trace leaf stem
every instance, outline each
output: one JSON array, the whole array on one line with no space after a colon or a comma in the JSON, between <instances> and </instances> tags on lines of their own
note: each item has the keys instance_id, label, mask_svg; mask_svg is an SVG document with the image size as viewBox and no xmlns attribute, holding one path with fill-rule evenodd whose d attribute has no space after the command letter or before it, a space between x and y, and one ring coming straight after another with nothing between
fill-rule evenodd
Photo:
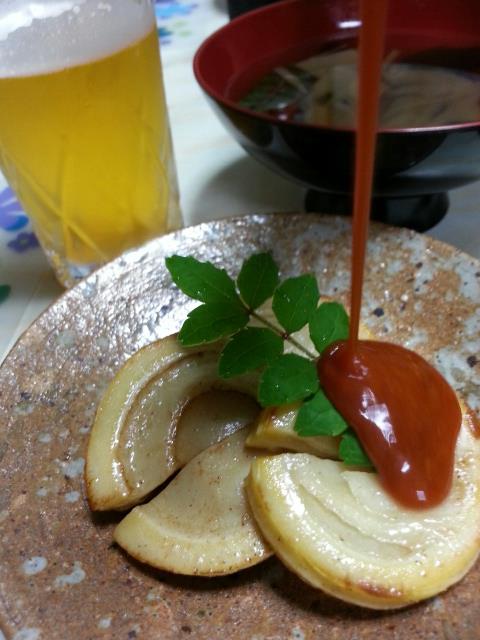
<instances>
[{"instance_id":1,"label":"leaf stem","mask_svg":"<svg viewBox=\"0 0 480 640\"><path fill-rule=\"evenodd\" d=\"M248 309L250 315L273 331L283 339L286 340L296 348L303 353L313 360L316 360L317 356L313 354L290 335L280 330L271 322L262 316L252 309Z\"/></svg>"}]
</instances>

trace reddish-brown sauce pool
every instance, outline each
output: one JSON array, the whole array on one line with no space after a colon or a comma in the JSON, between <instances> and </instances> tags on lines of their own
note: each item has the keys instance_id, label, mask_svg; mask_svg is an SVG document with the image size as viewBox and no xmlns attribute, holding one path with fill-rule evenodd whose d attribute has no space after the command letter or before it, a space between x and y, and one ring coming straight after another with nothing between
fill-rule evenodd
<instances>
[{"instance_id":1,"label":"reddish-brown sauce pool","mask_svg":"<svg viewBox=\"0 0 480 640\"><path fill-rule=\"evenodd\" d=\"M356 151L352 254L351 319L349 339L333 345L323 353L318 365L321 383L328 397L357 434L374 465L385 488L397 502L408 508L427 508L439 504L448 494L452 484L455 445L462 419L460 407L454 392L445 380L433 367L417 354L395 344L358 340L364 268L371 198L379 98L379 87L388 0L360 0L361 27L359 49L359 80L358 127Z\"/></svg>"},{"instance_id":2,"label":"reddish-brown sauce pool","mask_svg":"<svg viewBox=\"0 0 480 640\"><path fill-rule=\"evenodd\" d=\"M418 354L394 344L363 340L357 342L353 351L348 341L338 342L330 347L319 361L320 379L327 395L358 435L366 451L377 470L383 486L401 505L412 508L431 507L441 502L447 495L451 486L455 445L461 421L461 411L455 394L444 378Z\"/></svg>"}]
</instances>

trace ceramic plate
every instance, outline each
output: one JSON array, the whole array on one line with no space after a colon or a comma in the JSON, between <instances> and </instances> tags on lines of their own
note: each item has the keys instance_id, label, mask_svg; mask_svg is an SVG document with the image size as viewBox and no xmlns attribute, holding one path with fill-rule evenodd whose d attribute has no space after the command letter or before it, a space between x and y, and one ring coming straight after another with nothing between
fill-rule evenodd
<instances>
[{"instance_id":1,"label":"ceramic plate","mask_svg":"<svg viewBox=\"0 0 480 640\"><path fill-rule=\"evenodd\" d=\"M194 304L173 288L163 258L174 253L210 260L236 275L242 260L255 251L272 250L284 276L315 270L322 293L345 300L349 285L349 222L343 219L306 215L257 215L228 221L207 223L163 237L111 263L67 293L48 309L19 341L0 369L0 619L4 637L19 640L90 640L99 638L165 640L182 638L243 640L364 639L368 638L472 640L480 638L480 565L473 569L461 583L443 595L398 613L372 612L343 604L303 584L275 559L227 578L195 579L150 570L133 561L112 544L112 531L118 515L91 515L84 498L83 471L86 446L96 407L105 387L122 363L139 348L176 330ZM416 349L435 364L478 412L479 407L480 367L480 263L450 247L409 231L376 226L371 229L363 319L379 336Z\"/></svg>"}]
</instances>

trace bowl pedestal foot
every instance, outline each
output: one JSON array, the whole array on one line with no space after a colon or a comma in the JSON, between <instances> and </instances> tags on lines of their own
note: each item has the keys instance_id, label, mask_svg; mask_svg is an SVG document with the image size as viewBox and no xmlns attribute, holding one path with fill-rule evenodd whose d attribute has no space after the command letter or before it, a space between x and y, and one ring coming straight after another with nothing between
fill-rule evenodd
<instances>
[{"instance_id":1,"label":"bowl pedestal foot","mask_svg":"<svg viewBox=\"0 0 480 640\"><path fill-rule=\"evenodd\" d=\"M375 197L372 201L372 219L391 225L409 228L419 232L427 231L440 222L447 213L449 205L449 198L447 192L441 193L404 197ZM309 189L305 198L305 212L326 212L341 215L351 215L352 209L352 199L350 195L329 193Z\"/></svg>"}]
</instances>

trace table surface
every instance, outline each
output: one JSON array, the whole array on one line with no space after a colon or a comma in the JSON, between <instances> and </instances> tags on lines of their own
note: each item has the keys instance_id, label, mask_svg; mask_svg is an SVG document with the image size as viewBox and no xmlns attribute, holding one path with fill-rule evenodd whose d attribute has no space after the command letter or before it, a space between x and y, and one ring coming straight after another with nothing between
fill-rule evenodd
<instances>
[{"instance_id":1,"label":"table surface","mask_svg":"<svg viewBox=\"0 0 480 640\"><path fill-rule=\"evenodd\" d=\"M192 61L195 50L206 37L229 20L225 5L221 0L156 0L156 6L165 81L185 225L247 213L303 210L304 188L273 173L247 155L224 129L208 105L193 76ZM28 220L0 173L0 362L20 335L43 310L62 293L39 247ZM480 259L480 181L451 193L451 207L445 219L429 232L431 236L449 243Z\"/></svg>"}]
</instances>

